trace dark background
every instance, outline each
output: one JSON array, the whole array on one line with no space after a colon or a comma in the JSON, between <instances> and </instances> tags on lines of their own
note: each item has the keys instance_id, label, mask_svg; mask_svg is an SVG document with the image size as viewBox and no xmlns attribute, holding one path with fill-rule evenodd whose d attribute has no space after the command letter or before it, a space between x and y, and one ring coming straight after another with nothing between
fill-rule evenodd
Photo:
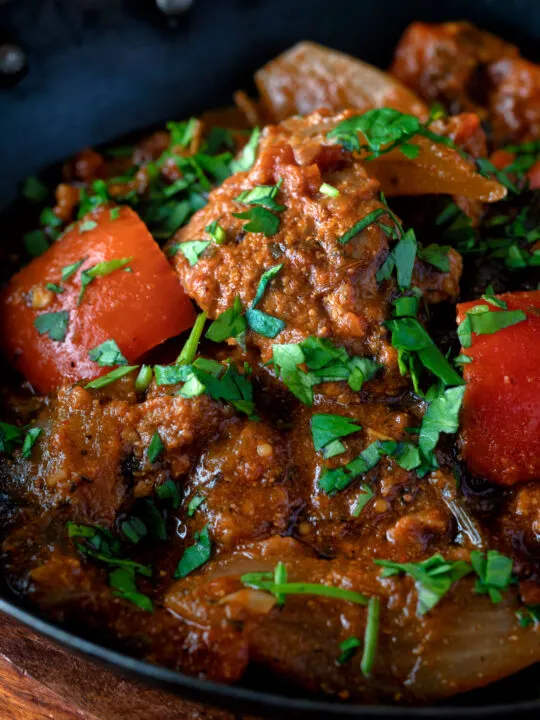
<instances>
[{"instance_id":1,"label":"dark background","mask_svg":"<svg viewBox=\"0 0 540 720\"><path fill-rule=\"evenodd\" d=\"M192 8L172 21L149 0L0 0L0 46L6 38L19 44L28 55L28 74L11 89L0 88L0 208L12 199L21 180L43 166L61 159L86 145L102 143L135 128L143 128L167 119L178 119L207 107L228 103L235 88L249 88L253 71L267 60L300 39L311 39L341 49L383 67L388 64L394 45L405 26L413 19L433 20L468 19L509 39L525 42L525 51L534 52L534 38L540 38L540 0L261 0L194 0Z\"/></svg>"}]
</instances>

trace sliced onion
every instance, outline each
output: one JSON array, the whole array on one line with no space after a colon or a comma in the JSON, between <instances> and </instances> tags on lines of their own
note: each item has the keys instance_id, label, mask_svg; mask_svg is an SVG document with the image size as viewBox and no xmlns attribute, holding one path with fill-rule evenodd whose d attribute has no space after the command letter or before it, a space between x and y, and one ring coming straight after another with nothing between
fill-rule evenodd
<instances>
[{"instance_id":1,"label":"sliced onion","mask_svg":"<svg viewBox=\"0 0 540 720\"><path fill-rule=\"evenodd\" d=\"M311 42L301 42L268 63L255 74L255 80L261 96L263 105L273 121L279 121L296 114L306 114L323 107L335 111L352 108L364 111L377 107L391 107L426 120L429 110L420 99L392 76L370 65L350 56Z\"/></svg>"},{"instance_id":2,"label":"sliced onion","mask_svg":"<svg viewBox=\"0 0 540 720\"><path fill-rule=\"evenodd\" d=\"M421 148L419 155L412 159L406 157L398 148L378 158L367 161L365 167L369 174L379 180L383 191L387 196L408 195L441 194L458 195L488 203L496 202L504 198L507 193L506 188L496 181L486 178L478 173L469 162L461 157L458 152L448 146L423 137L417 137L411 141Z\"/></svg>"},{"instance_id":3,"label":"sliced onion","mask_svg":"<svg viewBox=\"0 0 540 720\"><path fill-rule=\"evenodd\" d=\"M263 615L267 614L276 605L276 598L269 593L254 589L249 588L245 588L222 598L218 604L232 604L241 606L253 613Z\"/></svg>"}]
</instances>

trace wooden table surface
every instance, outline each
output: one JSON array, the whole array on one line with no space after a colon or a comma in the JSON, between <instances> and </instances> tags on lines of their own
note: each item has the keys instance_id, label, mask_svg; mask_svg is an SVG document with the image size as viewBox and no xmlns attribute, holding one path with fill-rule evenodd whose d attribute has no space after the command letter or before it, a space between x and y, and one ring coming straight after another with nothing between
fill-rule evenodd
<instances>
[{"instance_id":1,"label":"wooden table surface","mask_svg":"<svg viewBox=\"0 0 540 720\"><path fill-rule=\"evenodd\" d=\"M121 677L88 660L66 651L11 619L0 614L0 720L249 720L228 712L209 708L182 698Z\"/></svg>"}]
</instances>

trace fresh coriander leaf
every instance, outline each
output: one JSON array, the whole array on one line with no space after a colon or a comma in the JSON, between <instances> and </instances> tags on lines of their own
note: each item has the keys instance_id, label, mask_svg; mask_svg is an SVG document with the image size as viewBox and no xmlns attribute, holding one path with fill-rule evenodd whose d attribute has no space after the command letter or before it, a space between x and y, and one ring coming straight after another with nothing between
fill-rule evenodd
<instances>
[{"instance_id":1,"label":"fresh coriander leaf","mask_svg":"<svg viewBox=\"0 0 540 720\"><path fill-rule=\"evenodd\" d=\"M195 266L203 252L204 252L210 244L210 241L194 240L180 243L178 248L188 261L190 266Z\"/></svg>"},{"instance_id":2,"label":"fresh coriander leaf","mask_svg":"<svg viewBox=\"0 0 540 720\"><path fill-rule=\"evenodd\" d=\"M163 452L165 448L158 431L156 430L153 435L147 450L147 458L149 463L153 464L160 457Z\"/></svg>"},{"instance_id":3,"label":"fresh coriander leaf","mask_svg":"<svg viewBox=\"0 0 540 720\"><path fill-rule=\"evenodd\" d=\"M258 334L268 338L274 338L285 329L286 325L282 319L272 316L260 310L252 308L248 308L245 314L245 318L250 329Z\"/></svg>"},{"instance_id":4,"label":"fresh coriander leaf","mask_svg":"<svg viewBox=\"0 0 540 720\"><path fill-rule=\"evenodd\" d=\"M62 281L65 281L75 274L85 261L87 259L85 258L69 265L63 267L61 271L61 277Z\"/></svg>"},{"instance_id":5,"label":"fresh coriander leaf","mask_svg":"<svg viewBox=\"0 0 540 720\"><path fill-rule=\"evenodd\" d=\"M50 339L59 342L63 342L66 336L69 322L69 311L59 311L57 312L44 313L34 318L34 325L40 335L47 334Z\"/></svg>"},{"instance_id":6,"label":"fresh coriander leaf","mask_svg":"<svg viewBox=\"0 0 540 720\"><path fill-rule=\"evenodd\" d=\"M355 654L357 649L361 646L361 642L358 638L354 637L350 637L343 641L339 646L341 653L337 661L340 665L344 664L350 661Z\"/></svg>"},{"instance_id":7,"label":"fresh coriander leaf","mask_svg":"<svg viewBox=\"0 0 540 720\"><path fill-rule=\"evenodd\" d=\"M139 511L151 537L162 541L167 539L167 533L165 524L162 513L158 509L153 501L153 500L147 498L142 503Z\"/></svg>"},{"instance_id":8,"label":"fresh coriander leaf","mask_svg":"<svg viewBox=\"0 0 540 720\"><path fill-rule=\"evenodd\" d=\"M147 529L143 521L137 517L131 517L121 523L121 530L128 540L134 544L138 544L140 540L147 536Z\"/></svg>"},{"instance_id":9,"label":"fresh coriander leaf","mask_svg":"<svg viewBox=\"0 0 540 720\"><path fill-rule=\"evenodd\" d=\"M196 532L194 536L194 544L186 549L179 563L174 576L176 579L185 577L195 570L204 565L210 559L211 555L212 545L208 529L208 524L200 532Z\"/></svg>"},{"instance_id":10,"label":"fresh coriander leaf","mask_svg":"<svg viewBox=\"0 0 540 720\"><path fill-rule=\"evenodd\" d=\"M132 256L127 258L119 258L101 262L81 272L81 288L79 293L78 304L82 302L87 287L95 278L106 276L120 269L127 269L128 264L133 260Z\"/></svg>"},{"instance_id":11,"label":"fresh coriander leaf","mask_svg":"<svg viewBox=\"0 0 540 720\"><path fill-rule=\"evenodd\" d=\"M37 440L42 433L44 429L37 427L29 429L26 433L22 449L22 455L25 459L29 459L31 456L32 449Z\"/></svg>"},{"instance_id":12,"label":"fresh coriander leaf","mask_svg":"<svg viewBox=\"0 0 540 720\"><path fill-rule=\"evenodd\" d=\"M183 348L176 361L179 365L190 365L195 359L199 343L205 324L207 316L206 312L201 312L197 317L187 340Z\"/></svg>"},{"instance_id":13,"label":"fresh coriander leaf","mask_svg":"<svg viewBox=\"0 0 540 720\"><path fill-rule=\"evenodd\" d=\"M226 241L227 237L226 232L216 219L206 227L205 226L205 231L210 235L216 244L222 244Z\"/></svg>"},{"instance_id":14,"label":"fresh coriander leaf","mask_svg":"<svg viewBox=\"0 0 540 720\"><path fill-rule=\"evenodd\" d=\"M417 563L400 563L383 560L373 560L375 564L384 567L382 577L389 577L403 572L412 577L415 582L418 596L417 614L423 615L430 611L449 591L456 581L472 572L472 567L464 561L450 562L445 560L439 553L425 560Z\"/></svg>"},{"instance_id":15,"label":"fresh coriander leaf","mask_svg":"<svg viewBox=\"0 0 540 720\"><path fill-rule=\"evenodd\" d=\"M396 269L398 285L402 290L410 287L416 254L417 244L415 234L413 230L409 229L398 242L392 251L394 258Z\"/></svg>"},{"instance_id":16,"label":"fresh coriander leaf","mask_svg":"<svg viewBox=\"0 0 540 720\"><path fill-rule=\"evenodd\" d=\"M107 374L89 382L85 387L89 389L99 389L109 385L110 384L127 375L139 367L135 365L131 366L118 367Z\"/></svg>"},{"instance_id":17,"label":"fresh coriander leaf","mask_svg":"<svg viewBox=\"0 0 540 720\"><path fill-rule=\"evenodd\" d=\"M378 640L380 609L380 599L374 596L369 599L367 617L364 635L364 646L361 664L361 669L364 676L369 676L372 670L375 658Z\"/></svg>"},{"instance_id":18,"label":"fresh coriander leaf","mask_svg":"<svg viewBox=\"0 0 540 720\"><path fill-rule=\"evenodd\" d=\"M254 206L247 211L239 213L232 213L233 216L242 219L249 220L243 225L245 232L262 233L268 237L275 235L279 229L280 221L279 217L274 214L264 207Z\"/></svg>"},{"instance_id":19,"label":"fresh coriander leaf","mask_svg":"<svg viewBox=\"0 0 540 720\"><path fill-rule=\"evenodd\" d=\"M45 288L56 294L60 294L64 292L65 290L62 286L52 283L48 282L45 284Z\"/></svg>"},{"instance_id":20,"label":"fresh coriander leaf","mask_svg":"<svg viewBox=\"0 0 540 720\"><path fill-rule=\"evenodd\" d=\"M151 366L147 365L142 365L135 381L135 389L136 393L140 394L144 393L149 386L152 380L153 374L153 370Z\"/></svg>"},{"instance_id":21,"label":"fresh coriander leaf","mask_svg":"<svg viewBox=\"0 0 540 720\"><path fill-rule=\"evenodd\" d=\"M205 337L210 340L217 343L222 342L229 338L236 338L246 331L247 325L246 320L244 316L240 298L236 297L234 301L233 306L225 311L214 320L206 332Z\"/></svg>"},{"instance_id":22,"label":"fresh coriander leaf","mask_svg":"<svg viewBox=\"0 0 540 720\"><path fill-rule=\"evenodd\" d=\"M367 147L371 152L371 157L376 157L387 152L397 146L404 147L409 151L410 147L408 140L419 132L421 128L421 124L417 117L404 114L391 108L380 108L368 111L361 115L349 118L341 122L327 134L328 138L337 140L349 150L359 151ZM367 145L361 145L359 140L358 133L362 133Z\"/></svg>"},{"instance_id":23,"label":"fresh coriander leaf","mask_svg":"<svg viewBox=\"0 0 540 720\"><path fill-rule=\"evenodd\" d=\"M113 595L128 601L134 604L141 609L149 612L153 612L153 604L151 599L137 590L135 579L135 574L132 569L124 568L118 568L111 573L109 577L109 584L114 591Z\"/></svg>"},{"instance_id":24,"label":"fresh coriander leaf","mask_svg":"<svg viewBox=\"0 0 540 720\"><path fill-rule=\"evenodd\" d=\"M357 235L379 219L379 218L387 213L386 208L378 208L371 212L363 218L355 223L348 231L338 238L338 242L341 244L346 244Z\"/></svg>"},{"instance_id":25,"label":"fresh coriander leaf","mask_svg":"<svg viewBox=\"0 0 540 720\"><path fill-rule=\"evenodd\" d=\"M451 249L450 246L433 244L427 246L418 248L417 253L418 257L445 273L450 271L450 266L449 253Z\"/></svg>"},{"instance_id":26,"label":"fresh coriander leaf","mask_svg":"<svg viewBox=\"0 0 540 720\"><path fill-rule=\"evenodd\" d=\"M156 489L156 494L160 500L166 500L170 499L172 502L173 509L179 509L181 501L180 492L176 483L171 478L167 478L163 484L159 485Z\"/></svg>"},{"instance_id":27,"label":"fresh coriander leaf","mask_svg":"<svg viewBox=\"0 0 540 720\"><path fill-rule=\"evenodd\" d=\"M92 220L86 220L79 223L79 227L78 228L81 233L87 232L93 230L97 228L98 224L96 221Z\"/></svg>"},{"instance_id":28,"label":"fresh coriander leaf","mask_svg":"<svg viewBox=\"0 0 540 720\"><path fill-rule=\"evenodd\" d=\"M281 179L277 184L272 186L264 185L257 186L252 189L241 192L234 200L236 202L252 205L262 206L267 208L276 212L282 212L286 207L279 204L274 200L282 184Z\"/></svg>"},{"instance_id":29,"label":"fresh coriander leaf","mask_svg":"<svg viewBox=\"0 0 540 720\"><path fill-rule=\"evenodd\" d=\"M272 573L266 572L254 572L242 575L240 581L246 586L267 591L275 595L276 597L290 595L309 595L333 598L342 600L362 605L367 605L369 600L366 596L353 590L314 583L292 582L286 582L276 583Z\"/></svg>"},{"instance_id":30,"label":"fresh coriander leaf","mask_svg":"<svg viewBox=\"0 0 540 720\"><path fill-rule=\"evenodd\" d=\"M198 508L205 502L206 498L204 496L194 495L190 501L187 508L187 513L188 517L192 517L195 513Z\"/></svg>"},{"instance_id":31,"label":"fresh coriander leaf","mask_svg":"<svg viewBox=\"0 0 540 720\"><path fill-rule=\"evenodd\" d=\"M38 178L34 176L26 178L22 186L22 193L24 197L36 203L43 203L47 197L48 193L47 186Z\"/></svg>"},{"instance_id":32,"label":"fresh coriander leaf","mask_svg":"<svg viewBox=\"0 0 540 720\"><path fill-rule=\"evenodd\" d=\"M62 224L62 220L54 212L52 208L47 207L42 210L40 214L40 225L51 228L59 228Z\"/></svg>"},{"instance_id":33,"label":"fresh coriander leaf","mask_svg":"<svg viewBox=\"0 0 540 720\"><path fill-rule=\"evenodd\" d=\"M254 298L252 302L252 307L256 307L262 298L268 286L272 279L276 277L283 267L282 263L272 267L263 273L259 282L257 290Z\"/></svg>"},{"instance_id":34,"label":"fresh coriander leaf","mask_svg":"<svg viewBox=\"0 0 540 720\"><path fill-rule=\"evenodd\" d=\"M156 385L160 386L165 385L171 385L186 381L189 379L191 372L190 366L176 364L172 365L158 365L154 366L154 370Z\"/></svg>"},{"instance_id":35,"label":"fresh coriander leaf","mask_svg":"<svg viewBox=\"0 0 540 720\"><path fill-rule=\"evenodd\" d=\"M353 517L358 517L362 511L373 497L374 497L374 493L370 487L366 484L362 484L360 488L361 492L357 498L352 509L352 513Z\"/></svg>"},{"instance_id":36,"label":"fresh coriander leaf","mask_svg":"<svg viewBox=\"0 0 540 720\"><path fill-rule=\"evenodd\" d=\"M419 301L419 297L413 296L403 296L396 298L393 302L394 307L393 316L396 317L416 317L418 311Z\"/></svg>"},{"instance_id":37,"label":"fresh coriander leaf","mask_svg":"<svg viewBox=\"0 0 540 720\"><path fill-rule=\"evenodd\" d=\"M419 447L424 455L429 456L436 447L441 432L451 434L457 431L459 424L459 414L465 390L465 386L459 386L446 389L440 395L430 402L422 420L419 437Z\"/></svg>"},{"instance_id":38,"label":"fresh coriander leaf","mask_svg":"<svg viewBox=\"0 0 540 720\"><path fill-rule=\"evenodd\" d=\"M481 334L492 334L507 327L514 325L527 319L525 312L521 310L514 310L510 311L489 311L484 313L474 314L469 314L471 321L473 333Z\"/></svg>"},{"instance_id":39,"label":"fresh coriander leaf","mask_svg":"<svg viewBox=\"0 0 540 720\"><path fill-rule=\"evenodd\" d=\"M9 423L0 422L0 452L11 454L15 448L15 446L23 444L24 440L24 431L20 428Z\"/></svg>"},{"instance_id":40,"label":"fresh coriander leaf","mask_svg":"<svg viewBox=\"0 0 540 720\"><path fill-rule=\"evenodd\" d=\"M248 171L253 165L255 161L260 137L260 130L257 126L253 130L248 142L241 152L238 158L233 160L230 164L231 172L234 173Z\"/></svg>"},{"instance_id":41,"label":"fresh coriander leaf","mask_svg":"<svg viewBox=\"0 0 540 720\"><path fill-rule=\"evenodd\" d=\"M26 250L33 257L37 257L43 254L49 247L49 243L43 231L41 230L35 230L24 234L23 238Z\"/></svg>"},{"instance_id":42,"label":"fresh coriander leaf","mask_svg":"<svg viewBox=\"0 0 540 720\"><path fill-rule=\"evenodd\" d=\"M103 367L110 367L116 365L128 365L128 361L123 355L115 340L111 338L88 352L91 360Z\"/></svg>"},{"instance_id":43,"label":"fresh coriander leaf","mask_svg":"<svg viewBox=\"0 0 540 720\"><path fill-rule=\"evenodd\" d=\"M334 198L340 196L340 191L333 186L327 183L322 183L319 189L319 192L330 197Z\"/></svg>"},{"instance_id":44,"label":"fresh coriander leaf","mask_svg":"<svg viewBox=\"0 0 540 720\"><path fill-rule=\"evenodd\" d=\"M478 577L475 584L475 592L479 594L488 594L493 603L497 604L501 602L503 598L502 592L508 590L510 585L514 583L515 579L512 573L513 565L513 560L494 550L489 550L486 554L476 551L471 552L471 563L474 570Z\"/></svg>"},{"instance_id":45,"label":"fresh coriander leaf","mask_svg":"<svg viewBox=\"0 0 540 720\"><path fill-rule=\"evenodd\" d=\"M311 429L314 446L316 451L321 451L336 440L347 436L360 430L361 426L353 422L350 418L339 415L327 414L314 414L311 419Z\"/></svg>"}]
</instances>

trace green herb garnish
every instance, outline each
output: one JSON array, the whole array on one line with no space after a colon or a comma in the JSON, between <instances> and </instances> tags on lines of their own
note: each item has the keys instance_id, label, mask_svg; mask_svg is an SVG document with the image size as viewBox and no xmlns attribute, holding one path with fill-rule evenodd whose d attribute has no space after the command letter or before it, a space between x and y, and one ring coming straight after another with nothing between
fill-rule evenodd
<instances>
[{"instance_id":1,"label":"green herb garnish","mask_svg":"<svg viewBox=\"0 0 540 720\"><path fill-rule=\"evenodd\" d=\"M156 430L153 435L147 450L147 459L149 463L153 464L160 457L163 452L165 448L160 436L159 432Z\"/></svg>"},{"instance_id":2,"label":"green herb garnish","mask_svg":"<svg viewBox=\"0 0 540 720\"><path fill-rule=\"evenodd\" d=\"M195 266L203 253L210 244L210 241L195 240L179 243L177 250L180 250L187 260L190 266Z\"/></svg>"},{"instance_id":3,"label":"green herb garnish","mask_svg":"<svg viewBox=\"0 0 540 720\"><path fill-rule=\"evenodd\" d=\"M46 334L52 340L58 342L64 341L66 336L69 322L69 311L59 311L57 312L44 313L34 318L34 325L40 335Z\"/></svg>"},{"instance_id":4,"label":"green herb garnish","mask_svg":"<svg viewBox=\"0 0 540 720\"><path fill-rule=\"evenodd\" d=\"M123 355L115 340L111 338L88 352L91 360L103 367L109 367L117 365L128 366L128 361Z\"/></svg>"},{"instance_id":5,"label":"green herb garnish","mask_svg":"<svg viewBox=\"0 0 540 720\"><path fill-rule=\"evenodd\" d=\"M322 451L325 458L330 458L344 452L345 448L339 439L361 430L361 426L356 424L349 418L340 415L324 414L314 414L311 419L311 427L313 442L316 451Z\"/></svg>"},{"instance_id":6,"label":"green herb garnish","mask_svg":"<svg viewBox=\"0 0 540 720\"><path fill-rule=\"evenodd\" d=\"M212 545L208 529L208 524L200 532L196 532L194 536L194 544L186 549L178 565L174 575L176 579L185 577L195 570L204 565L210 559L211 555Z\"/></svg>"},{"instance_id":7,"label":"green herb garnish","mask_svg":"<svg viewBox=\"0 0 540 720\"><path fill-rule=\"evenodd\" d=\"M85 387L89 389L99 389L109 385L110 384L127 375L138 368L138 364L133 366L118 367L107 374L89 382Z\"/></svg>"}]
</instances>

